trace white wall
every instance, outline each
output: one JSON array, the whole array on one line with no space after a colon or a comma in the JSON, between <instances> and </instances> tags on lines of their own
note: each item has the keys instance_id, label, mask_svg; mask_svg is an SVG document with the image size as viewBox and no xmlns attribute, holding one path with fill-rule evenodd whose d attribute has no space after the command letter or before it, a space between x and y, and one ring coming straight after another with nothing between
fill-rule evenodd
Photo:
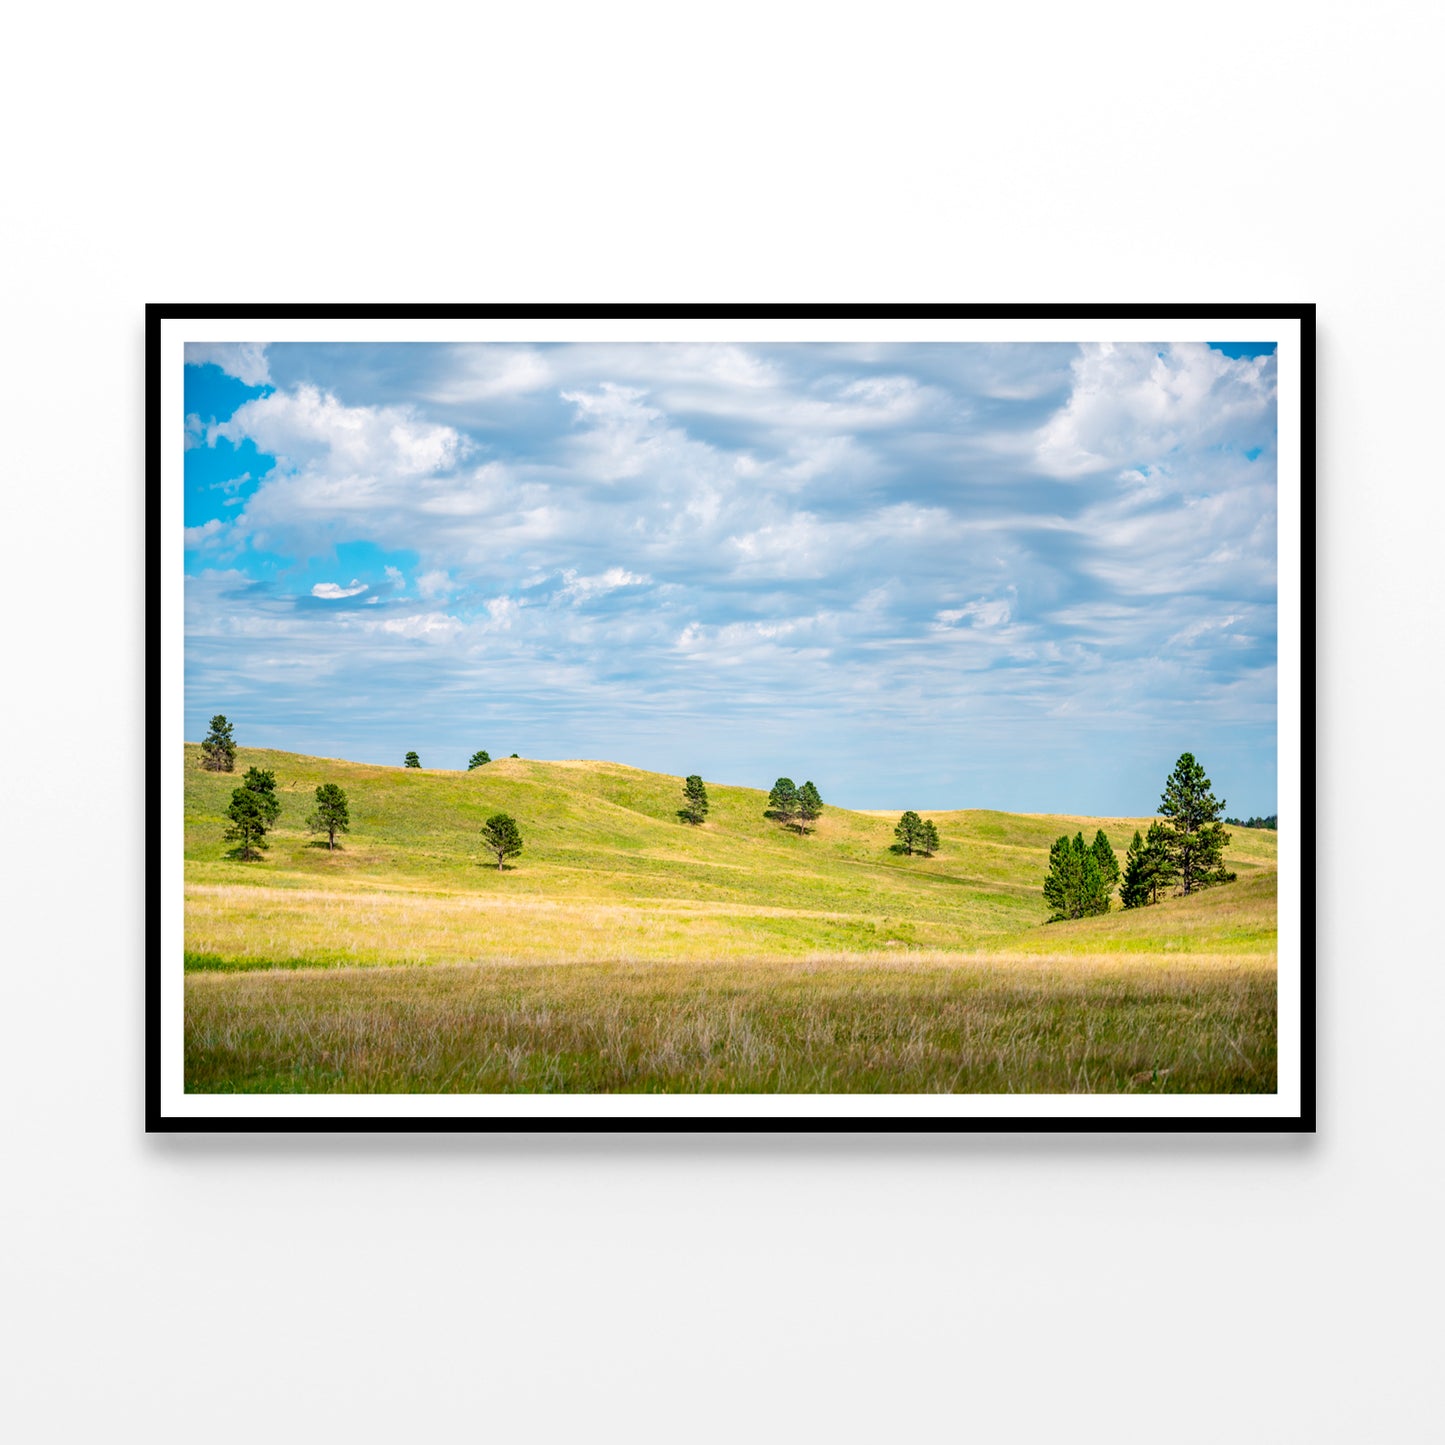
<instances>
[{"instance_id":1,"label":"white wall","mask_svg":"<svg viewBox=\"0 0 1445 1445\"><path fill-rule=\"evenodd\" d=\"M0 287L6 645L3 975L0 1414L18 1440L883 1439L1263 1441L1427 1438L1438 1393L1440 944L1434 909L1439 736L1441 181L1430 147L1442 23L1435 7L1221 4L1002 7L496 7L480 19L468 5L29 7L7 21ZM142 303L157 300L1316 300L1320 306L1321 1133L1313 1139L602 1140L147 1138L141 1133L144 827Z\"/></svg>"}]
</instances>

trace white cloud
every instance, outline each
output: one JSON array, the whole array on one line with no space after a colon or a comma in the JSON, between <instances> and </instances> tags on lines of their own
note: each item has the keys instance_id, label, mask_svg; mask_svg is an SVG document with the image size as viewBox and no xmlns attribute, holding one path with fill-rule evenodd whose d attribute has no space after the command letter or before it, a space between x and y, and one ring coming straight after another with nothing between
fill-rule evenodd
<instances>
[{"instance_id":1,"label":"white cloud","mask_svg":"<svg viewBox=\"0 0 1445 1445\"><path fill-rule=\"evenodd\" d=\"M1135 467L1153 462L1182 446L1204 447L1227 437L1235 441L1258 434L1260 444L1273 443L1276 368L1274 356L1234 359L1202 343L1178 343L1166 346L1104 343L1084 346L1072 369L1072 392L1066 405L1041 428L1034 438L1036 463L1050 476L1073 477L1113 467Z\"/></svg>"},{"instance_id":2,"label":"white cloud","mask_svg":"<svg viewBox=\"0 0 1445 1445\"><path fill-rule=\"evenodd\" d=\"M941 610L935 613L935 622L945 627L952 627L967 620L974 628L994 628L1010 622L1012 614L1011 602L1000 598L988 599L981 598L960 608Z\"/></svg>"},{"instance_id":3,"label":"white cloud","mask_svg":"<svg viewBox=\"0 0 1445 1445\"><path fill-rule=\"evenodd\" d=\"M187 549L195 549L210 546L219 541L224 524L221 520L213 518L198 526L184 528L184 544Z\"/></svg>"},{"instance_id":4,"label":"white cloud","mask_svg":"<svg viewBox=\"0 0 1445 1445\"><path fill-rule=\"evenodd\" d=\"M430 612L402 617L387 618L365 624L367 629L414 640L423 640L436 643L449 641L464 629L464 623L457 618L441 612Z\"/></svg>"},{"instance_id":5,"label":"white cloud","mask_svg":"<svg viewBox=\"0 0 1445 1445\"><path fill-rule=\"evenodd\" d=\"M454 589L454 583L449 573L444 570L431 570L416 577L416 589L420 596L427 599L448 596Z\"/></svg>"},{"instance_id":6,"label":"white cloud","mask_svg":"<svg viewBox=\"0 0 1445 1445\"><path fill-rule=\"evenodd\" d=\"M228 421L211 426L206 437L212 446L220 438L237 445L249 437L261 451L275 456L285 470L308 468L330 477L352 477L380 474L419 476L450 469L469 450L469 443L452 427L426 421L411 406L383 407L350 406L311 385L302 385L293 392L276 391L243 404Z\"/></svg>"},{"instance_id":7,"label":"white cloud","mask_svg":"<svg viewBox=\"0 0 1445 1445\"><path fill-rule=\"evenodd\" d=\"M368 590L367 584L362 583L353 578L350 586L345 588L336 583L328 582L315 584L312 589L312 595L318 598L336 600L356 596Z\"/></svg>"},{"instance_id":8,"label":"white cloud","mask_svg":"<svg viewBox=\"0 0 1445 1445\"><path fill-rule=\"evenodd\" d=\"M553 381L552 369L541 354L531 349L476 345L468 345L452 348L453 369L431 389L428 399L438 403L454 405L502 397L514 396L544 388Z\"/></svg>"},{"instance_id":9,"label":"white cloud","mask_svg":"<svg viewBox=\"0 0 1445 1445\"><path fill-rule=\"evenodd\" d=\"M187 342L185 346L185 363L195 365L213 364L248 386L270 385L271 379L266 353L266 344L253 342L231 343L211 343Z\"/></svg>"},{"instance_id":10,"label":"white cloud","mask_svg":"<svg viewBox=\"0 0 1445 1445\"><path fill-rule=\"evenodd\" d=\"M564 584L561 593L579 602L624 588L650 584L653 579L647 574L637 574L618 566L614 566L595 576L579 576L573 568L563 571Z\"/></svg>"}]
</instances>

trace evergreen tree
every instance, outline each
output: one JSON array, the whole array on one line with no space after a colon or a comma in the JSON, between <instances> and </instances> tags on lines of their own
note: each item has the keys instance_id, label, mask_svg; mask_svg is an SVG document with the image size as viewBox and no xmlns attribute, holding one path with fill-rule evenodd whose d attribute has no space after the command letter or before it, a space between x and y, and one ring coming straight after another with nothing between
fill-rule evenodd
<instances>
[{"instance_id":1,"label":"evergreen tree","mask_svg":"<svg viewBox=\"0 0 1445 1445\"><path fill-rule=\"evenodd\" d=\"M935 824L930 820L924 820L922 825L923 834L922 850L926 856L931 856L937 852L940 845L939 836Z\"/></svg>"},{"instance_id":2,"label":"evergreen tree","mask_svg":"<svg viewBox=\"0 0 1445 1445\"><path fill-rule=\"evenodd\" d=\"M1109 911L1110 907L1109 891L1097 858L1092 850L1083 846L1082 835L1076 837L1077 850L1080 855L1080 890L1077 916L1084 917L1100 915Z\"/></svg>"},{"instance_id":3,"label":"evergreen tree","mask_svg":"<svg viewBox=\"0 0 1445 1445\"><path fill-rule=\"evenodd\" d=\"M1145 905L1150 902L1148 886L1144 874L1144 842L1137 828L1127 851L1120 890L1121 904L1125 910Z\"/></svg>"},{"instance_id":4,"label":"evergreen tree","mask_svg":"<svg viewBox=\"0 0 1445 1445\"><path fill-rule=\"evenodd\" d=\"M499 813L489 818L481 830L482 844L497 856L499 872L503 869L505 858L518 856L524 848L518 824L510 815Z\"/></svg>"},{"instance_id":5,"label":"evergreen tree","mask_svg":"<svg viewBox=\"0 0 1445 1445\"><path fill-rule=\"evenodd\" d=\"M775 783L769 795L768 807L764 814L787 826L791 826L799 810L798 789L790 778L781 777Z\"/></svg>"},{"instance_id":6,"label":"evergreen tree","mask_svg":"<svg viewBox=\"0 0 1445 1445\"><path fill-rule=\"evenodd\" d=\"M911 856L915 851L923 851L924 825L917 812L910 810L904 812L894 830L898 842L897 850Z\"/></svg>"},{"instance_id":7,"label":"evergreen tree","mask_svg":"<svg viewBox=\"0 0 1445 1445\"><path fill-rule=\"evenodd\" d=\"M1106 895L1110 895L1120 880L1120 870L1117 858L1103 830L1099 829L1091 846L1091 852L1097 864Z\"/></svg>"},{"instance_id":8,"label":"evergreen tree","mask_svg":"<svg viewBox=\"0 0 1445 1445\"><path fill-rule=\"evenodd\" d=\"M700 775L689 775L685 780L683 789L684 803L682 811L687 820L694 824L701 824L709 809L709 803L704 783Z\"/></svg>"},{"instance_id":9,"label":"evergreen tree","mask_svg":"<svg viewBox=\"0 0 1445 1445\"><path fill-rule=\"evenodd\" d=\"M1049 922L1104 914L1110 907L1109 890L1098 859L1079 831L1072 840L1062 835L1050 848L1050 872L1044 883L1045 900L1055 911Z\"/></svg>"},{"instance_id":10,"label":"evergreen tree","mask_svg":"<svg viewBox=\"0 0 1445 1445\"><path fill-rule=\"evenodd\" d=\"M1153 822L1145 837L1144 855L1145 875L1151 904L1157 902L1160 894L1169 892L1178 880L1178 871L1171 852L1169 830L1163 823Z\"/></svg>"},{"instance_id":11,"label":"evergreen tree","mask_svg":"<svg viewBox=\"0 0 1445 1445\"><path fill-rule=\"evenodd\" d=\"M407 768L415 768L419 769L421 766L418 754L414 751L410 751L405 754L404 765Z\"/></svg>"},{"instance_id":12,"label":"evergreen tree","mask_svg":"<svg viewBox=\"0 0 1445 1445\"><path fill-rule=\"evenodd\" d=\"M488 752L484 750L479 750L473 754L468 764L468 770L474 770L479 767L490 763L491 759Z\"/></svg>"},{"instance_id":13,"label":"evergreen tree","mask_svg":"<svg viewBox=\"0 0 1445 1445\"><path fill-rule=\"evenodd\" d=\"M1165 827L1169 857L1179 877L1182 893L1187 894L1215 883L1232 881L1236 875L1225 870L1222 859L1223 849L1229 842L1229 835L1220 821L1226 805L1213 797L1210 781L1192 754L1186 752L1180 756L1175 768L1167 780L1158 811L1168 821Z\"/></svg>"},{"instance_id":14,"label":"evergreen tree","mask_svg":"<svg viewBox=\"0 0 1445 1445\"><path fill-rule=\"evenodd\" d=\"M236 750L232 726L224 715L217 714L211 719L208 733L201 745L201 765L204 770L234 772Z\"/></svg>"},{"instance_id":15,"label":"evergreen tree","mask_svg":"<svg viewBox=\"0 0 1445 1445\"><path fill-rule=\"evenodd\" d=\"M810 779L804 783L797 793L797 808L800 830L805 834L810 825L816 822L824 806L819 791Z\"/></svg>"},{"instance_id":16,"label":"evergreen tree","mask_svg":"<svg viewBox=\"0 0 1445 1445\"><path fill-rule=\"evenodd\" d=\"M274 824L281 811L281 805L277 796L275 774L270 770L263 770L253 766L249 768L243 779L243 786L256 794L261 800L262 811L268 825Z\"/></svg>"},{"instance_id":17,"label":"evergreen tree","mask_svg":"<svg viewBox=\"0 0 1445 1445\"><path fill-rule=\"evenodd\" d=\"M1121 901L1124 908L1134 908L1156 903L1161 893L1167 893L1178 879L1178 873L1170 854L1169 829L1159 822L1151 823L1147 837L1141 838L1137 830L1128 850L1121 888Z\"/></svg>"},{"instance_id":18,"label":"evergreen tree","mask_svg":"<svg viewBox=\"0 0 1445 1445\"><path fill-rule=\"evenodd\" d=\"M243 785L233 791L231 803L226 813L232 822L223 835L225 841L239 843L236 855L241 862L261 858L260 850L266 847L265 836L273 816L269 811L266 795Z\"/></svg>"},{"instance_id":19,"label":"evergreen tree","mask_svg":"<svg viewBox=\"0 0 1445 1445\"><path fill-rule=\"evenodd\" d=\"M349 813L346 793L338 784L324 783L315 789L315 810L308 820L309 831L327 833L329 850L335 850L335 838L338 831L349 831Z\"/></svg>"},{"instance_id":20,"label":"evergreen tree","mask_svg":"<svg viewBox=\"0 0 1445 1445\"><path fill-rule=\"evenodd\" d=\"M1082 879L1082 850L1076 853L1068 836L1063 834L1052 844L1050 850L1049 871L1043 886L1045 901L1055 910L1051 922L1079 916L1077 909Z\"/></svg>"}]
</instances>

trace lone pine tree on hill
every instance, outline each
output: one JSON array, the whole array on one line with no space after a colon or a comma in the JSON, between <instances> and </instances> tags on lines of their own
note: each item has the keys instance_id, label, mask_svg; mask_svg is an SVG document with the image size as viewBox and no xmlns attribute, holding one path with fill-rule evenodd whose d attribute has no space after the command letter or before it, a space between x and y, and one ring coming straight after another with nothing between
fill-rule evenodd
<instances>
[{"instance_id":1,"label":"lone pine tree on hill","mask_svg":"<svg viewBox=\"0 0 1445 1445\"><path fill-rule=\"evenodd\" d=\"M318 786L315 791L315 810L307 821L310 832L325 832L328 836L328 848L333 851L336 846L335 838L338 831L349 831L348 801L345 791L336 783L326 783Z\"/></svg>"},{"instance_id":2,"label":"lone pine tree on hill","mask_svg":"<svg viewBox=\"0 0 1445 1445\"><path fill-rule=\"evenodd\" d=\"M709 809L709 802L703 779L698 775L690 775L685 779L683 792L684 802L682 812L689 822L696 825L702 823Z\"/></svg>"},{"instance_id":3,"label":"lone pine tree on hill","mask_svg":"<svg viewBox=\"0 0 1445 1445\"><path fill-rule=\"evenodd\" d=\"M922 826L923 832L922 851L927 856L931 856L936 853L940 845L940 841L936 826L931 820L923 820Z\"/></svg>"},{"instance_id":4,"label":"lone pine tree on hill","mask_svg":"<svg viewBox=\"0 0 1445 1445\"><path fill-rule=\"evenodd\" d=\"M505 859L519 855L523 849L521 833L515 820L509 814L499 813L489 818L481 830L482 845L496 855L499 872L503 869Z\"/></svg>"},{"instance_id":5,"label":"lone pine tree on hill","mask_svg":"<svg viewBox=\"0 0 1445 1445\"><path fill-rule=\"evenodd\" d=\"M236 751L232 726L224 715L217 714L211 719L208 734L201 744L201 767L206 770L230 772L234 771Z\"/></svg>"},{"instance_id":6,"label":"lone pine tree on hill","mask_svg":"<svg viewBox=\"0 0 1445 1445\"><path fill-rule=\"evenodd\" d=\"M407 768L415 768L419 769L421 765L418 754L414 751L408 751L405 756L404 765Z\"/></svg>"},{"instance_id":7,"label":"lone pine tree on hill","mask_svg":"<svg viewBox=\"0 0 1445 1445\"><path fill-rule=\"evenodd\" d=\"M260 858L262 849L266 848L265 835L279 814L281 806L275 796L274 774L252 768L241 786L234 790L227 814L231 821L223 836L225 841L239 843L235 856L242 862Z\"/></svg>"},{"instance_id":8,"label":"lone pine tree on hill","mask_svg":"<svg viewBox=\"0 0 1445 1445\"><path fill-rule=\"evenodd\" d=\"M474 770L479 767L490 763L491 759L489 753L485 750L479 750L473 754L468 764L468 770Z\"/></svg>"},{"instance_id":9,"label":"lone pine tree on hill","mask_svg":"<svg viewBox=\"0 0 1445 1445\"><path fill-rule=\"evenodd\" d=\"M1170 860L1177 871L1182 893L1186 895L1213 884L1232 881L1237 875L1226 870L1223 863L1223 850L1231 840L1221 821L1226 803L1213 797L1209 778L1191 753L1181 755L1166 783L1158 811L1166 820L1165 831L1166 845Z\"/></svg>"}]
</instances>

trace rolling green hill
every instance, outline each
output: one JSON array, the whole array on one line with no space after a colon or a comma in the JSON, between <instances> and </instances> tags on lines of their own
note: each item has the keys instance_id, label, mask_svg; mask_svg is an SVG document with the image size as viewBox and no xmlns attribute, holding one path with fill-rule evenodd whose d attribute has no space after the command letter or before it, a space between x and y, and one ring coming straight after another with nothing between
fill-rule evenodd
<instances>
[{"instance_id":1,"label":"rolling green hill","mask_svg":"<svg viewBox=\"0 0 1445 1445\"><path fill-rule=\"evenodd\" d=\"M937 824L943 847L931 860L890 853L896 816L827 807L814 833L802 838L765 819L766 792L708 782L711 812L700 828L680 820L681 779L603 762L499 760L470 773L384 767L243 748L233 775L204 772L195 745L185 748L187 953L192 967L525 961L697 961L920 949L945 951L1266 953L1274 950L1276 833L1234 828L1228 860L1240 883L1131 913L1047 926L1041 891L1049 844L1062 832L1105 830L1121 859L1133 831L1150 820L918 810ZM222 839L231 792L251 765L274 771L283 811L264 862L239 864ZM334 854L304 830L320 782L338 782L349 794L352 829ZM478 834L485 817L500 810L517 818L526 842L522 856L501 873L480 849Z\"/></svg>"}]
</instances>

